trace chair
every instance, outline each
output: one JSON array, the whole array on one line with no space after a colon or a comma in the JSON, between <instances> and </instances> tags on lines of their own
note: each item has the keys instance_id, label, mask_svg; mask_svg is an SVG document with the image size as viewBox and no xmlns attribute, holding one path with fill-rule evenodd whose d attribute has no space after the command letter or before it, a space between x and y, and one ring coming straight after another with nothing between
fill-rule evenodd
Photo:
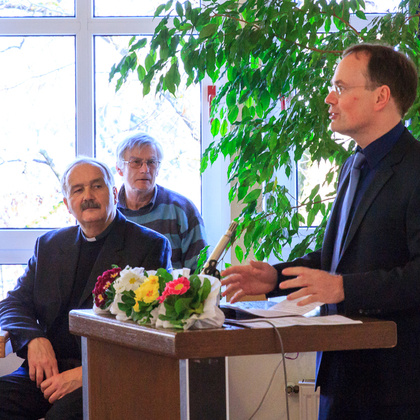
<instances>
[{"instance_id":1,"label":"chair","mask_svg":"<svg viewBox=\"0 0 420 420\"><path fill-rule=\"evenodd\" d=\"M6 331L0 329L0 358L5 358L8 354L13 352L12 349L10 341L9 333Z\"/></svg>"}]
</instances>

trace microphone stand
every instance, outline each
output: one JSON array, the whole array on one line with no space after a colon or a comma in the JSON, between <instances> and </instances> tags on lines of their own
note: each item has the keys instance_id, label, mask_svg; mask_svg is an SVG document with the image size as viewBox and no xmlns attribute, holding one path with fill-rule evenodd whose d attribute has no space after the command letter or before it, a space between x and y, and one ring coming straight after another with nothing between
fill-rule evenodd
<instances>
[{"instance_id":1,"label":"microphone stand","mask_svg":"<svg viewBox=\"0 0 420 420\"><path fill-rule=\"evenodd\" d=\"M220 279L220 273L218 269L217 270L217 265L218 261L222 254L225 250L236 230L238 223L236 222L231 222L228 229L225 233L221 238L215 248L206 262L202 271L201 274L205 274L210 275L216 277Z\"/></svg>"}]
</instances>

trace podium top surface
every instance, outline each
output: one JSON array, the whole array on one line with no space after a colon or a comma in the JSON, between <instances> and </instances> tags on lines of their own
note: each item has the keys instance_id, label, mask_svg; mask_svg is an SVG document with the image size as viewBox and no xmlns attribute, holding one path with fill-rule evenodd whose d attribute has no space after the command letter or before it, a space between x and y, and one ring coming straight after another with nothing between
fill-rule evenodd
<instances>
[{"instance_id":1,"label":"podium top surface","mask_svg":"<svg viewBox=\"0 0 420 420\"><path fill-rule=\"evenodd\" d=\"M99 315L90 310L72 310L70 314L70 332L76 335L83 336L93 340L104 341L126 347L180 359L221 357L228 356L268 354L282 352L277 333L270 328L253 329L227 325L218 329L180 331L168 329L160 329L139 325L130 320L125 322L119 321L112 315ZM365 318L361 318L362 323L346 325L326 325L294 326L277 328L281 335L285 353L300 352L388 348L394 347L397 342L397 327L394 322Z\"/></svg>"}]
</instances>

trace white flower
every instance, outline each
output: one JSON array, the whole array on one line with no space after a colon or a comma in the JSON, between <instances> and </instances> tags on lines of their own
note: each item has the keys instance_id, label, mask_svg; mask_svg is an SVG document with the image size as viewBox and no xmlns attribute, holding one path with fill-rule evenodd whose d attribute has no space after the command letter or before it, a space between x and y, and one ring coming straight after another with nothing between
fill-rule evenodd
<instances>
[{"instance_id":1,"label":"white flower","mask_svg":"<svg viewBox=\"0 0 420 420\"><path fill-rule=\"evenodd\" d=\"M120 271L119 278L113 283L115 290L115 296L114 300L110 306L109 311L114 315L116 315L117 320L125 321L129 319L124 311L121 311L118 306L118 303L123 303L121 298L124 291L136 290L147 278L144 274L144 267L136 267L132 268L127 265L124 270Z\"/></svg>"},{"instance_id":2,"label":"white flower","mask_svg":"<svg viewBox=\"0 0 420 420\"><path fill-rule=\"evenodd\" d=\"M176 279L182 276L183 277L189 278L190 274L190 269L188 268L184 268L180 269L174 269L171 274L172 274L173 279Z\"/></svg>"},{"instance_id":3,"label":"white flower","mask_svg":"<svg viewBox=\"0 0 420 420\"><path fill-rule=\"evenodd\" d=\"M137 267L131 268L130 266L126 266L125 269L120 272L119 277L113 284L116 292L116 294L120 294L124 291L135 290L142 284L147 277L144 274L144 267Z\"/></svg>"}]
</instances>

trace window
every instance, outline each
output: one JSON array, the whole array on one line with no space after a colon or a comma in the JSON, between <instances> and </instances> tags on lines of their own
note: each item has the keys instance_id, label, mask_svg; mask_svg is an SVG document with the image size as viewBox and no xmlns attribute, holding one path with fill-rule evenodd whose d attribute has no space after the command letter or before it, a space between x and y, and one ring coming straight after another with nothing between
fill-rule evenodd
<instances>
[{"instance_id":1,"label":"window","mask_svg":"<svg viewBox=\"0 0 420 420\"><path fill-rule=\"evenodd\" d=\"M114 81L108 82L110 68L118 60L132 35L151 35L159 19L153 19L153 13L160 0L146 2L134 0L75 0L41 1L13 0L0 3L0 82L2 123L0 127L0 175L2 179L0 190L0 299L5 296L5 291L23 270L22 266L32 254L35 239L48 229L70 225L75 223L62 202L59 179L66 165L79 155L96 156L115 170L115 149L119 140L133 130L146 132L162 142L166 154L157 182L188 197L201 209L201 181L199 170L202 139L201 90L199 85L181 92L177 100L167 95L143 97L139 81L129 80L116 94ZM120 177L116 175L117 184Z\"/></svg>"}]
</instances>

